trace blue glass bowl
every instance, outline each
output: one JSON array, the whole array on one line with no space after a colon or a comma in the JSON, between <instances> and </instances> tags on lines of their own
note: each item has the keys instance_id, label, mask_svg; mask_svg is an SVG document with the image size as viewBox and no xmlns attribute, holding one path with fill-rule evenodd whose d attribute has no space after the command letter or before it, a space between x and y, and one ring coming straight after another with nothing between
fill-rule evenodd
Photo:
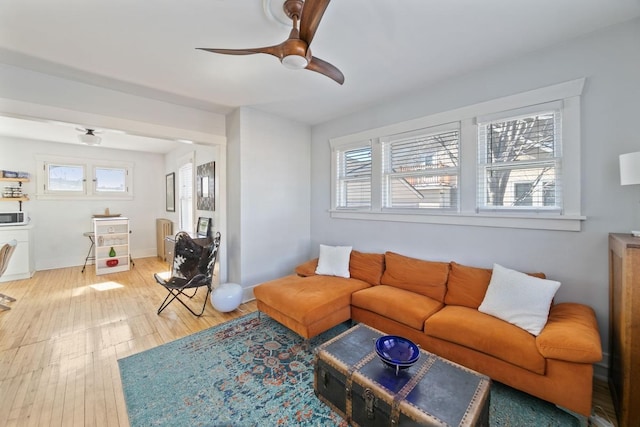
<instances>
[{"instance_id":1,"label":"blue glass bowl","mask_svg":"<svg viewBox=\"0 0 640 427\"><path fill-rule=\"evenodd\" d=\"M387 335L376 339L375 348L377 354L383 362L397 371L400 369L405 369L413 365L419 360L420 352L418 346L408 339L399 336Z\"/></svg>"}]
</instances>

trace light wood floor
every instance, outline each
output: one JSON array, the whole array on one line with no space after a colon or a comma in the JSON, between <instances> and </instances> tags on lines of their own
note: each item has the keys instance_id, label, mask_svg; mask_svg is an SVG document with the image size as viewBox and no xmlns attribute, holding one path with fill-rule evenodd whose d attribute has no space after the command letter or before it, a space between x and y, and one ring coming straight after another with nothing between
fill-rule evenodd
<instances>
[{"instance_id":1,"label":"light wood floor","mask_svg":"<svg viewBox=\"0 0 640 427\"><path fill-rule=\"evenodd\" d=\"M129 426L117 360L121 358L168 342L256 310L255 302L249 302L230 314L219 313L208 304L204 315L198 319L174 301L160 316L155 313L166 292L154 282L153 272L166 272L167 266L156 258L135 259L135 266L131 271L96 277L93 267L81 274L81 267L68 268L37 272L32 279L0 283L0 291L18 299L9 311L0 311L0 426ZM614 419L607 383L596 381L594 385L594 404L603 408ZM201 290L192 302L202 304L205 293Z\"/></svg>"}]
</instances>

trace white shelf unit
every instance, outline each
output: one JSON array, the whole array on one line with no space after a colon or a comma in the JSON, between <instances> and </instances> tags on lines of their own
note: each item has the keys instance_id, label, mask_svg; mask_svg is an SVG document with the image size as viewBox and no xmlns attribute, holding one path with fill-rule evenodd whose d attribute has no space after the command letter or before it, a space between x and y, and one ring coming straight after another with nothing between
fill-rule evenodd
<instances>
[{"instance_id":1,"label":"white shelf unit","mask_svg":"<svg viewBox=\"0 0 640 427\"><path fill-rule=\"evenodd\" d=\"M95 260L96 275L107 274L129 270L130 253L129 240L129 219L124 217L116 217L112 218L94 218ZM108 261L117 260L117 265L113 266L109 266ZM109 256L112 247L115 252L115 256Z\"/></svg>"}]
</instances>

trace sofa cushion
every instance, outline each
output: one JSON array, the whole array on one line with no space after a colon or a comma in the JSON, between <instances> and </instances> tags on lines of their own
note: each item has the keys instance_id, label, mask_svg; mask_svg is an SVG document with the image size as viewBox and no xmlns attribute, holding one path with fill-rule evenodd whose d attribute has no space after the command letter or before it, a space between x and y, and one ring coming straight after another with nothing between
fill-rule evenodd
<instances>
[{"instance_id":1,"label":"sofa cushion","mask_svg":"<svg viewBox=\"0 0 640 427\"><path fill-rule=\"evenodd\" d=\"M490 282L493 270L491 269L481 268L462 265L451 261L451 268L447 284L447 292L445 296L445 303L448 305L459 305L472 308L478 308L483 300ZM527 273L528 275L544 279L546 278L545 273Z\"/></svg>"},{"instance_id":2,"label":"sofa cushion","mask_svg":"<svg viewBox=\"0 0 640 427\"><path fill-rule=\"evenodd\" d=\"M352 306L367 310L379 315L393 320L418 330L422 330L425 320L443 307L442 303L426 296L418 295L409 291L390 286L380 285L355 292L352 296L351 301Z\"/></svg>"},{"instance_id":3,"label":"sofa cushion","mask_svg":"<svg viewBox=\"0 0 640 427\"><path fill-rule=\"evenodd\" d=\"M509 323L471 308L451 305L453 306L446 306L426 320L424 330L427 335L447 341L479 351L541 375L545 374L545 360L536 347L536 338L524 330Z\"/></svg>"},{"instance_id":4,"label":"sofa cushion","mask_svg":"<svg viewBox=\"0 0 640 427\"><path fill-rule=\"evenodd\" d=\"M449 263L426 261L404 256L393 252L385 252L385 270L381 280L381 284L392 286L414 292L434 299L440 302L444 302L444 298L446 291L446 286L449 269Z\"/></svg>"},{"instance_id":5,"label":"sofa cushion","mask_svg":"<svg viewBox=\"0 0 640 427\"><path fill-rule=\"evenodd\" d=\"M481 304L492 276L492 270L483 268L471 267L452 262L447 285L447 291L444 302L448 305L458 305L476 309Z\"/></svg>"},{"instance_id":6,"label":"sofa cushion","mask_svg":"<svg viewBox=\"0 0 640 427\"><path fill-rule=\"evenodd\" d=\"M364 253L354 250L351 253L349 269L350 269L351 277L364 281L373 285L379 285L381 282L381 278L385 269L385 258L384 254L372 253Z\"/></svg>"},{"instance_id":7,"label":"sofa cushion","mask_svg":"<svg viewBox=\"0 0 640 427\"><path fill-rule=\"evenodd\" d=\"M537 348L544 357L580 363L596 363L602 361L602 350L596 317L592 308L581 304L573 303L561 303L552 306L546 326L536 339Z\"/></svg>"},{"instance_id":8,"label":"sofa cushion","mask_svg":"<svg viewBox=\"0 0 640 427\"><path fill-rule=\"evenodd\" d=\"M350 279L339 277L318 275L307 277L302 277L295 275L291 275L260 284L254 288L254 296L266 305L277 308L291 318L302 324L308 325L316 322L333 312L341 308L350 306L352 292L370 287L371 285L363 281L351 278Z\"/></svg>"},{"instance_id":9,"label":"sofa cushion","mask_svg":"<svg viewBox=\"0 0 640 427\"><path fill-rule=\"evenodd\" d=\"M363 253L352 249L350 259L349 268L351 277L357 279L365 281L373 285L379 285L383 273L385 268L385 261L384 254L372 253ZM297 266L294 271L297 275L306 277L315 275L316 267L317 269L318 257Z\"/></svg>"},{"instance_id":10,"label":"sofa cushion","mask_svg":"<svg viewBox=\"0 0 640 427\"><path fill-rule=\"evenodd\" d=\"M546 324L553 297L560 286L560 282L536 278L529 275L494 264L491 280L483 301L477 309L481 312L492 315L522 328L532 334L537 336Z\"/></svg>"},{"instance_id":11,"label":"sofa cushion","mask_svg":"<svg viewBox=\"0 0 640 427\"><path fill-rule=\"evenodd\" d=\"M329 246L320 244L320 248L318 264L315 273L321 275L337 276L346 278L350 278L349 264L352 247L350 246Z\"/></svg>"}]
</instances>

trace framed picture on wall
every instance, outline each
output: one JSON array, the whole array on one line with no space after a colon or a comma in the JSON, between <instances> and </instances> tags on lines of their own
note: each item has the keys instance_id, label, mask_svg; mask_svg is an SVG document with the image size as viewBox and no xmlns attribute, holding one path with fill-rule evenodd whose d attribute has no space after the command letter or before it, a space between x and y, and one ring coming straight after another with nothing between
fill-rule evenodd
<instances>
[{"instance_id":1,"label":"framed picture on wall","mask_svg":"<svg viewBox=\"0 0 640 427\"><path fill-rule=\"evenodd\" d=\"M215 211L215 163L214 161L197 166L197 179L196 183L197 189L197 210Z\"/></svg>"},{"instance_id":2,"label":"framed picture on wall","mask_svg":"<svg viewBox=\"0 0 640 427\"><path fill-rule=\"evenodd\" d=\"M175 173L172 172L166 175L166 211L171 212L175 212Z\"/></svg>"}]
</instances>

